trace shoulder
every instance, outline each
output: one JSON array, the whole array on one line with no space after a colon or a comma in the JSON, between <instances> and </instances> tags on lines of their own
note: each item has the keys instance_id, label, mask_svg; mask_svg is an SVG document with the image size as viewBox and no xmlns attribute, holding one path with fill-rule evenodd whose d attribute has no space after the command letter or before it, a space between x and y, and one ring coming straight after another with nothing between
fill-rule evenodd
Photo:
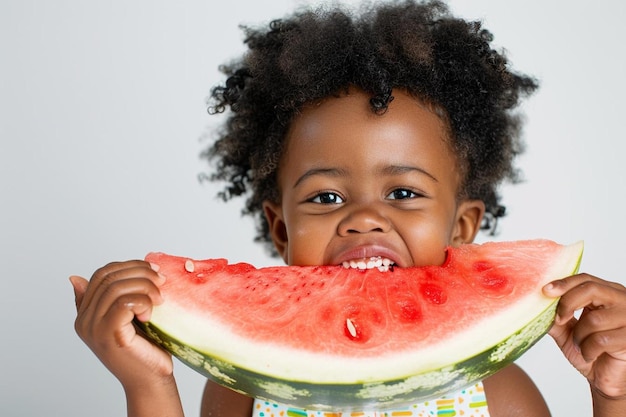
<instances>
[{"instance_id":1,"label":"shoulder","mask_svg":"<svg viewBox=\"0 0 626 417\"><path fill-rule=\"evenodd\" d=\"M543 397L534 383L530 378L519 366L512 364L483 381L490 417L549 417L550 413L546 403Z\"/></svg>"},{"instance_id":2,"label":"shoulder","mask_svg":"<svg viewBox=\"0 0 626 417\"><path fill-rule=\"evenodd\" d=\"M201 406L201 416L204 417L250 417L252 412L253 399L230 389L219 385L209 380L208 380L204 389Z\"/></svg>"}]
</instances>

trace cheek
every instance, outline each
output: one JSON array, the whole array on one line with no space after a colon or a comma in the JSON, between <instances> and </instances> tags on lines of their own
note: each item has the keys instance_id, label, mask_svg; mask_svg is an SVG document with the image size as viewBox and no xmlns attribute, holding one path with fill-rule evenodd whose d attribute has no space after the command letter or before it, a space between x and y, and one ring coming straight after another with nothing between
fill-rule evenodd
<instances>
[{"instance_id":1,"label":"cheek","mask_svg":"<svg viewBox=\"0 0 626 417\"><path fill-rule=\"evenodd\" d=\"M446 255L446 248L450 245L449 238L450 234L448 233L446 225L431 223L424 223L420 224L415 224L411 227L406 228L403 234L403 238L408 247L415 266L440 265L445 261Z\"/></svg>"},{"instance_id":2,"label":"cheek","mask_svg":"<svg viewBox=\"0 0 626 417\"><path fill-rule=\"evenodd\" d=\"M325 251L332 236L330 229L327 224L321 224L303 219L289 223L288 234L288 248L287 252L288 256L287 260L289 265L319 265L323 263Z\"/></svg>"}]
</instances>

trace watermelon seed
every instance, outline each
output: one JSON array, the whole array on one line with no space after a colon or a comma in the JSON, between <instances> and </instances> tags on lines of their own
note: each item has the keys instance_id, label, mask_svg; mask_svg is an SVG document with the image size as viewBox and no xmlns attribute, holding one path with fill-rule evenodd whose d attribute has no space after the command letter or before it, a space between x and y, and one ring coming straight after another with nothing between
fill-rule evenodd
<instances>
[{"instance_id":1,"label":"watermelon seed","mask_svg":"<svg viewBox=\"0 0 626 417\"><path fill-rule=\"evenodd\" d=\"M352 337L355 338L357 337L357 333L355 325L353 323L350 318L347 318L346 321L346 325L349 332Z\"/></svg>"},{"instance_id":2,"label":"watermelon seed","mask_svg":"<svg viewBox=\"0 0 626 417\"><path fill-rule=\"evenodd\" d=\"M195 268L194 264L192 260L188 259L185 263L185 269L186 271L191 273L194 272Z\"/></svg>"}]
</instances>

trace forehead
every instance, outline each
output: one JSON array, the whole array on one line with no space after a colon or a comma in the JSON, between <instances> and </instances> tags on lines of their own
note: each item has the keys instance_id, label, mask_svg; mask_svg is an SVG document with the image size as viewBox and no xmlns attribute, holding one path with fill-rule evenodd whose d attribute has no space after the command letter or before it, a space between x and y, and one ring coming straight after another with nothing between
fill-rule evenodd
<instances>
[{"instance_id":1,"label":"forehead","mask_svg":"<svg viewBox=\"0 0 626 417\"><path fill-rule=\"evenodd\" d=\"M448 127L446 122L435 112L431 106L402 91L394 91L394 97L385 113L377 114L372 111L369 102L370 96L361 90L351 89L345 94L305 106L292 122L286 138L287 142L281 165L284 168L289 165L308 167L312 164L329 164L333 163L351 165L356 161L383 164L426 164L430 169L456 171L456 160L449 144Z\"/></svg>"},{"instance_id":2,"label":"forehead","mask_svg":"<svg viewBox=\"0 0 626 417\"><path fill-rule=\"evenodd\" d=\"M371 96L365 92L356 88L350 88L347 92L335 97L330 97L305 105L295 117L287 133L287 138L302 137L315 133L314 128L322 132L324 128L333 129L343 126L348 129L366 122L370 128L374 127L384 129L388 131L399 128L412 128L416 130L426 131L447 141L449 130L442 111L434 105L430 105L402 90L394 90L392 99L384 113L375 113L372 109L370 103Z\"/></svg>"}]
</instances>

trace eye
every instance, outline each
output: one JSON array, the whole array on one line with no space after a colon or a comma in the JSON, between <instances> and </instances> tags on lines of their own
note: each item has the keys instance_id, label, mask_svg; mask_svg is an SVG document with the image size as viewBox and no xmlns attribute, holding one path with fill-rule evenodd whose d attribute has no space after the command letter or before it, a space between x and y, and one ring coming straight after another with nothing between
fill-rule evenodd
<instances>
[{"instance_id":1,"label":"eye","mask_svg":"<svg viewBox=\"0 0 626 417\"><path fill-rule=\"evenodd\" d=\"M316 195L312 198L307 201L320 204L339 204L344 203L344 199L336 193L328 192L321 192Z\"/></svg>"},{"instance_id":2,"label":"eye","mask_svg":"<svg viewBox=\"0 0 626 417\"><path fill-rule=\"evenodd\" d=\"M421 196L421 195L410 190L406 189L395 189L389 194L388 194L386 198L392 200L400 200L417 198Z\"/></svg>"}]
</instances>

